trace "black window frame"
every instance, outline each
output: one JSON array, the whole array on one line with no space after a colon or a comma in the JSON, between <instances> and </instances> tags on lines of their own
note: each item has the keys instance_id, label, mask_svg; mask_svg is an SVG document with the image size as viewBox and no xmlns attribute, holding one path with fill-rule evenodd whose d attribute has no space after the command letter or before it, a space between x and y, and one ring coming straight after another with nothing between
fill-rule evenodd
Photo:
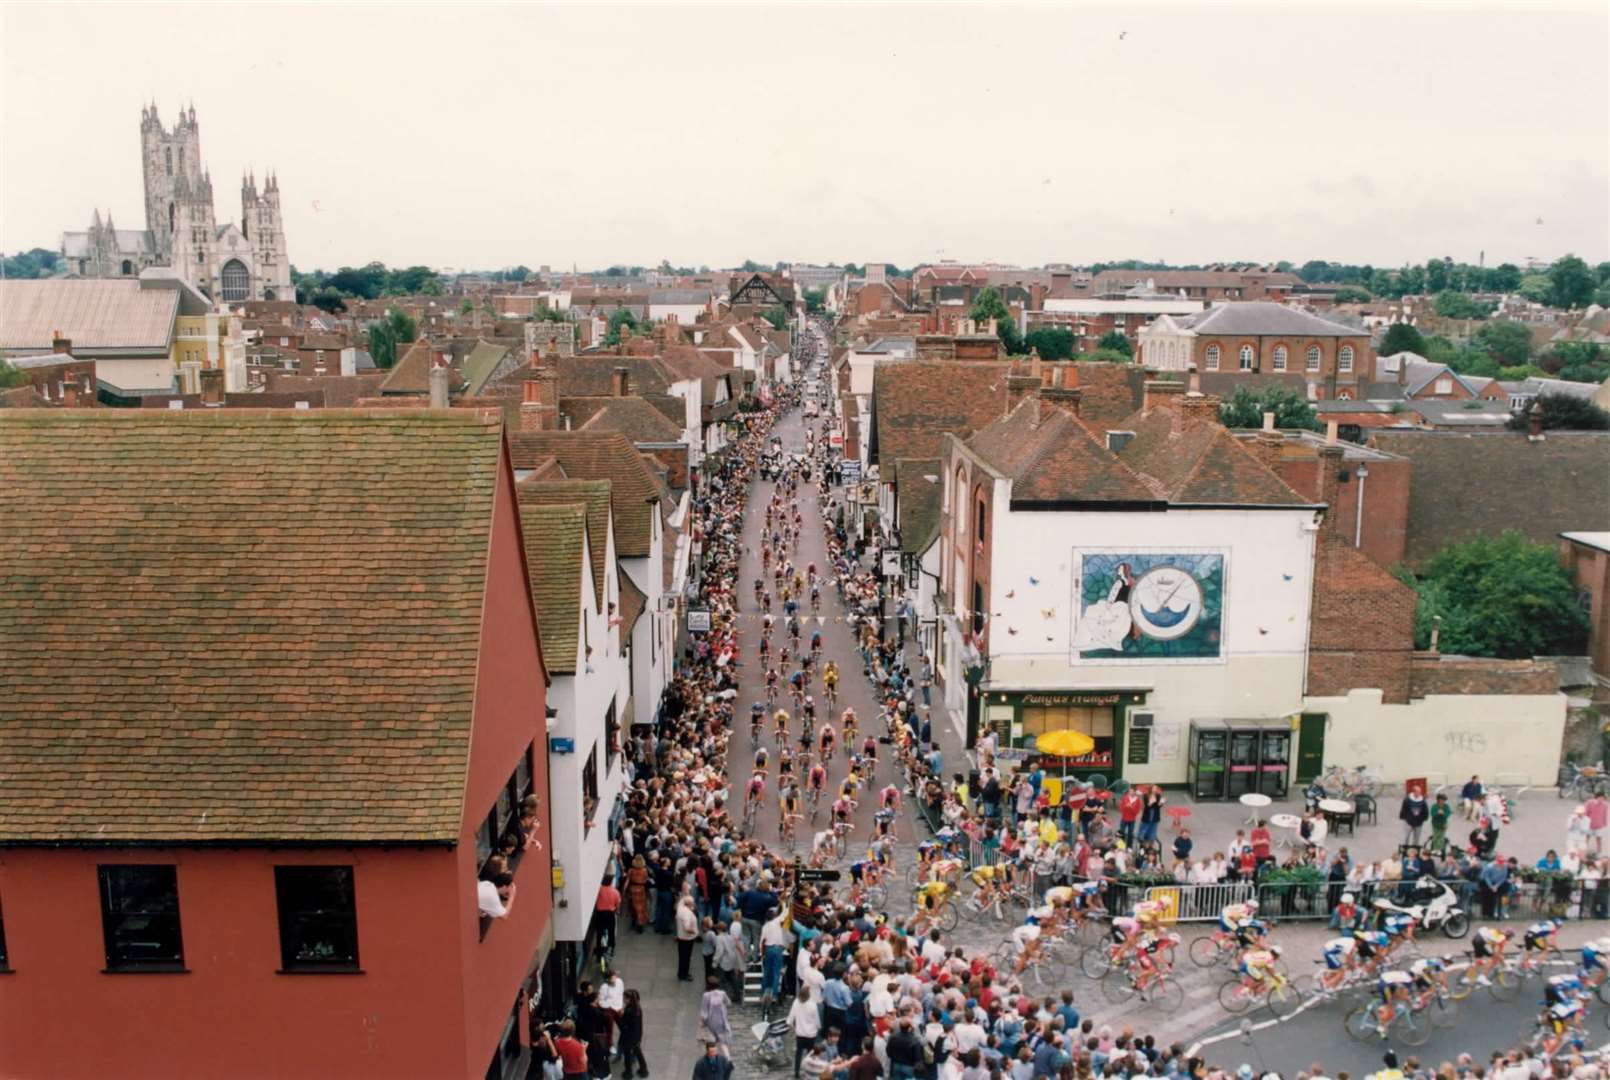
<instances>
[{"instance_id":1,"label":"black window frame","mask_svg":"<svg viewBox=\"0 0 1610 1080\"><path fill-rule=\"evenodd\" d=\"M972 600L973 607L972 618L973 633L977 634L983 631L985 623L985 617L982 584L974 580L972 588L973 595Z\"/></svg>"},{"instance_id":2,"label":"black window frame","mask_svg":"<svg viewBox=\"0 0 1610 1080\"><path fill-rule=\"evenodd\" d=\"M348 974L361 973L355 890L355 868L349 864L298 864L274 866L275 893L282 974ZM345 935L350 941L350 951L325 959L296 956L298 942L303 939L295 932L308 922L316 924L346 924ZM288 909L289 893L299 882L319 875L338 877L344 875L345 904L324 908Z\"/></svg>"},{"instance_id":3,"label":"black window frame","mask_svg":"<svg viewBox=\"0 0 1610 1080\"><path fill-rule=\"evenodd\" d=\"M123 864L99 864L97 874L107 973L162 973L187 971L184 961L183 935L176 864L127 863ZM136 874L168 878L171 882L171 911L148 905L139 910L113 910L113 878L121 879ZM144 957L120 955L117 945L118 931L143 919L150 926L156 923L171 924L176 947L172 954Z\"/></svg>"},{"instance_id":4,"label":"black window frame","mask_svg":"<svg viewBox=\"0 0 1610 1080\"><path fill-rule=\"evenodd\" d=\"M614 768L620 754L620 726L615 701L612 699L606 712L605 723L605 743L606 749L605 776Z\"/></svg>"},{"instance_id":5,"label":"black window frame","mask_svg":"<svg viewBox=\"0 0 1610 1080\"><path fill-rule=\"evenodd\" d=\"M584 764L581 775L583 790L583 813L584 836L589 836L594 826L599 803L598 745L595 741Z\"/></svg>"}]
</instances>

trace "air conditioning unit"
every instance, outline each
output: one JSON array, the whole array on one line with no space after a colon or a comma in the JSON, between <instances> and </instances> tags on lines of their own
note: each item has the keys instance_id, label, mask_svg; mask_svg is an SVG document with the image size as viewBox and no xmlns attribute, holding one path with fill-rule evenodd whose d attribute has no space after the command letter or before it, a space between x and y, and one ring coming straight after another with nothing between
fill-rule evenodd
<instances>
[{"instance_id":1,"label":"air conditioning unit","mask_svg":"<svg viewBox=\"0 0 1610 1080\"><path fill-rule=\"evenodd\" d=\"M1148 711L1136 711L1129 714L1129 723L1131 728L1150 728L1154 726L1156 713Z\"/></svg>"}]
</instances>

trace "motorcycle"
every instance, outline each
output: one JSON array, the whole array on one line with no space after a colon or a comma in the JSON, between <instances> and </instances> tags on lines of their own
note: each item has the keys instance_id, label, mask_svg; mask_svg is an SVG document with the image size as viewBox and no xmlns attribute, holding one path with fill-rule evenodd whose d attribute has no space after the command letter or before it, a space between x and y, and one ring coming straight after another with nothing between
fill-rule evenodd
<instances>
[{"instance_id":1,"label":"motorcycle","mask_svg":"<svg viewBox=\"0 0 1610 1080\"><path fill-rule=\"evenodd\" d=\"M1458 896L1445 882L1430 876L1422 876L1412 887L1408 905L1399 905L1383 899L1376 900L1374 906L1384 911L1395 911L1407 914L1426 930L1440 930L1450 939L1461 939L1468 934L1470 927L1470 916L1458 903Z\"/></svg>"}]
</instances>

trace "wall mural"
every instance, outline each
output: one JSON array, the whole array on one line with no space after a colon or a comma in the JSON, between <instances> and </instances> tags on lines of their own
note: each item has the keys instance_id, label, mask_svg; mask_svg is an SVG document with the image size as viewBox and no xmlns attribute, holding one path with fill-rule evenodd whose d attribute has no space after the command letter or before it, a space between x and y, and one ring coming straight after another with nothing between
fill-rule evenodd
<instances>
[{"instance_id":1,"label":"wall mural","mask_svg":"<svg viewBox=\"0 0 1610 1080\"><path fill-rule=\"evenodd\" d=\"M1106 550L1076 551L1074 646L1077 660L1114 660L1219 659L1222 655L1222 622L1225 570L1222 550L1187 549L1141 552Z\"/></svg>"}]
</instances>

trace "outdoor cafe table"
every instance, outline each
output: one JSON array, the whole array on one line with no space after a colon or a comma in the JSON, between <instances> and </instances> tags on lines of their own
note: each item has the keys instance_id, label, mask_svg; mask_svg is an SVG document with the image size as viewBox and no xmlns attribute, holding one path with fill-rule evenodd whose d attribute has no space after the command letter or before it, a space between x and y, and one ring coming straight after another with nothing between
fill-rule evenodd
<instances>
[{"instance_id":1,"label":"outdoor cafe table","mask_svg":"<svg viewBox=\"0 0 1610 1080\"><path fill-rule=\"evenodd\" d=\"M1299 816L1288 813L1274 814L1269 820L1272 825L1283 830L1289 830L1291 835L1282 835L1279 841L1279 845L1285 847L1293 847L1298 846L1297 833L1301 826L1302 820Z\"/></svg>"},{"instance_id":2,"label":"outdoor cafe table","mask_svg":"<svg viewBox=\"0 0 1610 1080\"><path fill-rule=\"evenodd\" d=\"M1319 800L1318 807L1325 816L1332 833L1344 825L1352 834L1355 820L1355 809L1353 804L1348 800L1328 799Z\"/></svg>"},{"instance_id":3,"label":"outdoor cafe table","mask_svg":"<svg viewBox=\"0 0 1610 1080\"><path fill-rule=\"evenodd\" d=\"M1251 812L1244 824L1250 826L1255 825L1259 818L1259 811L1271 805L1272 801L1270 796L1259 793L1250 792L1241 795L1238 801Z\"/></svg>"}]
</instances>

